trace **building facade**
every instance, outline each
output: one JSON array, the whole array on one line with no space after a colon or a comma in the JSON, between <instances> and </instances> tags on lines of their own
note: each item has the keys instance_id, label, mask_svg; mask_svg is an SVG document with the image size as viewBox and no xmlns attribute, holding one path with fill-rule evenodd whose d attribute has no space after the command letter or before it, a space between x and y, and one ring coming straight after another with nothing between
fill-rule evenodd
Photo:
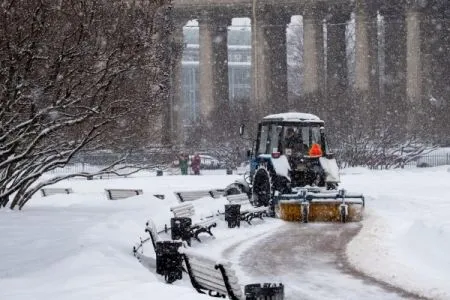
<instances>
[{"instance_id":1,"label":"building facade","mask_svg":"<svg viewBox=\"0 0 450 300\"><path fill-rule=\"evenodd\" d=\"M236 30L229 26L228 33L228 68L229 90L229 101L232 103L236 101L249 100L251 93L251 33L249 28L239 27ZM197 121L200 116L200 107L199 88L200 84L199 67L199 28L196 26L186 26L183 31L184 39L184 47L182 59L182 86L181 101L183 105L182 112L184 125L188 126Z\"/></svg>"}]
</instances>

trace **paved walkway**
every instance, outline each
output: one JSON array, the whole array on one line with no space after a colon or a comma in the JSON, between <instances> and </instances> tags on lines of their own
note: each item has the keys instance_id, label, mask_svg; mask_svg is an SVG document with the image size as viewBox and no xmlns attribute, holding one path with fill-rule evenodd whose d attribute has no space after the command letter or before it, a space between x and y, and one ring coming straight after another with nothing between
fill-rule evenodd
<instances>
[{"instance_id":1,"label":"paved walkway","mask_svg":"<svg viewBox=\"0 0 450 300\"><path fill-rule=\"evenodd\" d=\"M308 300L343 299L385 300L410 299L425 299L403 290L392 286L384 282L378 281L352 268L345 259L345 248L347 244L359 231L361 225L356 223L340 224L310 224L288 223L278 231L258 242L256 247L252 247L241 255L239 263L242 272L256 282L267 282L267 278L271 278L271 282L283 282L285 286L285 300L297 300L304 299ZM228 251L234 251L232 245Z\"/></svg>"}]
</instances>

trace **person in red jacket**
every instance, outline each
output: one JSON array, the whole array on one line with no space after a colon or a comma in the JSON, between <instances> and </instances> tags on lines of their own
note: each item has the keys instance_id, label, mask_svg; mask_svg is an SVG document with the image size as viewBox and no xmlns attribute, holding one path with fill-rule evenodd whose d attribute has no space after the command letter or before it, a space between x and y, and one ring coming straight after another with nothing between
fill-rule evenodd
<instances>
[{"instance_id":1,"label":"person in red jacket","mask_svg":"<svg viewBox=\"0 0 450 300\"><path fill-rule=\"evenodd\" d=\"M191 162L191 166L194 173L194 175L200 175L200 169L201 159L198 153L196 153L192 159Z\"/></svg>"}]
</instances>

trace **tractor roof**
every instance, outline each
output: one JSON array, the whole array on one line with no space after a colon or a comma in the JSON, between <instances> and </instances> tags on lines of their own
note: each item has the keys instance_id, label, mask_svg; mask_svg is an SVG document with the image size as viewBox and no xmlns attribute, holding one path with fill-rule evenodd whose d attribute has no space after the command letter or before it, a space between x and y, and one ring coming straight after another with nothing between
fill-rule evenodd
<instances>
[{"instance_id":1,"label":"tractor roof","mask_svg":"<svg viewBox=\"0 0 450 300\"><path fill-rule=\"evenodd\" d=\"M277 121L296 122L323 122L320 118L315 115L307 113L293 112L287 112L289 113L284 113L269 115L263 118L263 121Z\"/></svg>"}]
</instances>

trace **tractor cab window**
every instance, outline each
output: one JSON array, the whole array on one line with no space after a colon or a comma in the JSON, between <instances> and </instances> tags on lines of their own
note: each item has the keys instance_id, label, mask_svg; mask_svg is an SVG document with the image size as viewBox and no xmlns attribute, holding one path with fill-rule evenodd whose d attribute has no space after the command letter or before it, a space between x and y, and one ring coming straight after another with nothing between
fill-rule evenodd
<instances>
[{"instance_id":1,"label":"tractor cab window","mask_svg":"<svg viewBox=\"0 0 450 300\"><path fill-rule=\"evenodd\" d=\"M321 156L322 154L322 142L320 128L319 126L313 126L309 127L302 127L304 140L308 148L308 155L313 156Z\"/></svg>"},{"instance_id":2,"label":"tractor cab window","mask_svg":"<svg viewBox=\"0 0 450 300\"><path fill-rule=\"evenodd\" d=\"M310 147L314 144L322 144L321 139L320 127L319 126L315 126L309 127L310 126L306 127L301 127L303 143L309 147Z\"/></svg>"},{"instance_id":3,"label":"tractor cab window","mask_svg":"<svg viewBox=\"0 0 450 300\"><path fill-rule=\"evenodd\" d=\"M270 130L270 144L269 153L278 152L280 151L280 138L282 131L282 126L272 124Z\"/></svg>"},{"instance_id":4,"label":"tractor cab window","mask_svg":"<svg viewBox=\"0 0 450 300\"><path fill-rule=\"evenodd\" d=\"M284 144L283 151L285 155L292 156L290 155L297 156L301 156L307 153L307 148L304 142L303 137L303 132L301 127L293 126L286 126L284 134Z\"/></svg>"},{"instance_id":5,"label":"tractor cab window","mask_svg":"<svg viewBox=\"0 0 450 300\"><path fill-rule=\"evenodd\" d=\"M261 154L271 154L271 153L280 151L279 146L279 142L281 134L282 128L281 126L273 124L269 124L271 125L265 125L261 126L260 138L259 142L258 153Z\"/></svg>"},{"instance_id":6,"label":"tractor cab window","mask_svg":"<svg viewBox=\"0 0 450 300\"><path fill-rule=\"evenodd\" d=\"M269 133L269 127L268 125L265 125L261 126L260 136L258 149L257 153L267 153L267 147L269 142L270 144Z\"/></svg>"},{"instance_id":7,"label":"tractor cab window","mask_svg":"<svg viewBox=\"0 0 450 300\"><path fill-rule=\"evenodd\" d=\"M310 147L313 143L319 144L320 146L321 142L321 138L320 127L318 126L313 126L315 127L311 127L311 143Z\"/></svg>"}]
</instances>

